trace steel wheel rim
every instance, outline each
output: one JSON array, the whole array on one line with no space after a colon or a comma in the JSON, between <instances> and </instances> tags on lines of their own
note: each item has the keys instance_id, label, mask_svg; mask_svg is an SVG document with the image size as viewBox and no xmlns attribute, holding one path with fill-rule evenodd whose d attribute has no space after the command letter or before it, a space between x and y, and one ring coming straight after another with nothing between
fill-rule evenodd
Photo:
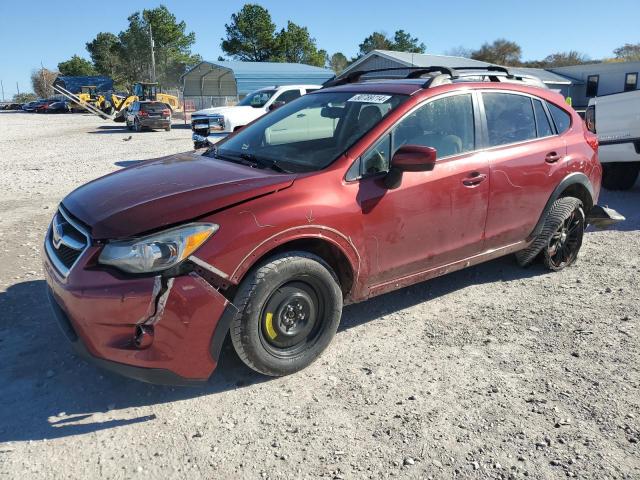
<instances>
[{"instance_id":1,"label":"steel wheel rim","mask_svg":"<svg viewBox=\"0 0 640 480\"><path fill-rule=\"evenodd\" d=\"M283 283L271 293L265 303L260 316L259 334L261 343L266 350L273 355L280 358L289 358L297 355L314 345L321 336L325 323L324 318L325 310L324 306L327 298L326 287L318 280L309 276L304 276Z\"/></svg>"},{"instance_id":2,"label":"steel wheel rim","mask_svg":"<svg viewBox=\"0 0 640 480\"><path fill-rule=\"evenodd\" d=\"M566 220L565 219L554 233L549 241L547 252L550 262L555 268L560 268L574 261L580 248L583 231L584 219L579 209L574 209Z\"/></svg>"}]
</instances>

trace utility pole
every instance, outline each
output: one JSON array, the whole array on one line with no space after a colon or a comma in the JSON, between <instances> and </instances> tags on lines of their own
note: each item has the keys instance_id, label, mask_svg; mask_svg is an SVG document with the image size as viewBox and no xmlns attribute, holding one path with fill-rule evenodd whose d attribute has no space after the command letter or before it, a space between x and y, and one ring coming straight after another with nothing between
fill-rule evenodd
<instances>
[{"instance_id":1,"label":"utility pole","mask_svg":"<svg viewBox=\"0 0 640 480\"><path fill-rule=\"evenodd\" d=\"M2 99L3 103L5 101L4 88L2 80L0 80L0 85L2 92Z\"/></svg>"},{"instance_id":2,"label":"utility pole","mask_svg":"<svg viewBox=\"0 0 640 480\"><path fill-rule=\"evenodd\" d=\"M17 81L16 84L17 93L19 96L20 92L19 88L19 84Z\"/></svg>"},{"instance_id":3,"label":"utility pole","mask_svg":"<svg viewBox=\"0 0 640 480\"><path fill-rule=\"evenodd\" d=\"M46 82L44 71L44 69L42 61L41 62L41 73L43 85L43 91L45 92L45 96L48 97L49 97L49 91L47 87Z\"/></svg>"},{"instance_id":4,"label":"utility pole","mask_svg":"<svg viewBox=\"0 0 640 480\"><path fill-rule=\"evenodd\" d=\"M150 21L149 23L150 47L151 47L151 64L152 62L151 71L151 82L156 82L156 68L155 64L154 43L152 32L152 27Z\"/></svg>"}]
</instances>

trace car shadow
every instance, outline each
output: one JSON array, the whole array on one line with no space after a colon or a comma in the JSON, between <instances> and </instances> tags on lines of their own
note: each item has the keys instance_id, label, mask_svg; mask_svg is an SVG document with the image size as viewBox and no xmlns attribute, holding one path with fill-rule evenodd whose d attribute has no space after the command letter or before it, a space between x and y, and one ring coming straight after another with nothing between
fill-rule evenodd
<instances>
[{"instance_id":1,"label":"car shadow","mask_svg":"<svg viewBox=\"0 0 640 480\"><path fill-rule=\"evenodd\" d=\"M104 371L75 355L66 339L56 324L47 301L44 280L17 283L0 295L0 311L4 312L0 320L0 382L2 389L3 407L0 411L0 442L50 439L82 434L137 423L153 421L156 417L147 411L140 413L139 408L224 392L271 380L247 368L238 357L227 339L221 355L218 367L208 382L196 387L175 387L151 385L129 379ZM511 256L473 267L374 298L366 302L345 307L339 332L373 321L383 315L431 300L474 284L518 279L544 274L545 270L536 266L526 269L519 268Z\"/></svg>"}]
</instances>

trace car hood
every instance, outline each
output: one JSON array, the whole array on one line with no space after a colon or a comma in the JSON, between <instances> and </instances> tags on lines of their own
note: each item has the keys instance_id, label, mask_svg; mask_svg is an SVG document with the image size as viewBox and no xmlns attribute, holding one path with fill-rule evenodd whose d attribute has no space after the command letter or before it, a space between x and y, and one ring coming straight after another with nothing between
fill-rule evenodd
<instances>
[{"instance_id":1,"label":"car hood","mask_svg":"<svg viewBox=\"0 0 640 480\"><path fill-rule=\"evenodd\" d=\"M191 153L185 153L143 162L97 179L80 187L68 195L61 203L73 215L89 227L92 238L99 240L125 238L195 219L207 214L260 196L278 191L291 186L295 178L293 174L281 174L270 170L253 168Z\"/></svg>"},{"instance_id":2,"label":"car hood","mask_svg":"<svg viewBox=\"0 0 640 480\"><path fill-rule=\"evenodd\" d=\"M236 114L242 112L253 112L261 110L250 106L226 106L224 107L214 107L200 110L192 113L192 117L197 116L204 116L221 115L223 116L232 114Z\"/></svg>"}]
</instances>

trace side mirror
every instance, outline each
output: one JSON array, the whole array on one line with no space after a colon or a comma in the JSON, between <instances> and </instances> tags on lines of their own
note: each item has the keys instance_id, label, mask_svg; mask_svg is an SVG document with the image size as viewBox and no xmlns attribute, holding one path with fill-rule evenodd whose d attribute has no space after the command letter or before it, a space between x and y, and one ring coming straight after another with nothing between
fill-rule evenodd
<instances>
[{"instance_id":1,"label":"side mirror","mask_svg":"<svg viewBox=\"0 0 640 480\"><path fill-rule=\"evenodd\" d=\"M268 108L269 111L273 111L282 106L285 105L286 102L282 101L274 101Z\"/></svg>"},{"instance_id":2,"label":"side mirror","mask_svg":"<svg viewBox=\"0 0 640 480\"><path fill-rule=\"evenodd\" d=\"M418 145L404 145L397 150L392 157L390 170L385 178L385 186L390 189L395 189L400 185L403 172L409 172L430 171L434 169L437 157L437 152L435 148Z\"/></svg>"}]
</instances>

